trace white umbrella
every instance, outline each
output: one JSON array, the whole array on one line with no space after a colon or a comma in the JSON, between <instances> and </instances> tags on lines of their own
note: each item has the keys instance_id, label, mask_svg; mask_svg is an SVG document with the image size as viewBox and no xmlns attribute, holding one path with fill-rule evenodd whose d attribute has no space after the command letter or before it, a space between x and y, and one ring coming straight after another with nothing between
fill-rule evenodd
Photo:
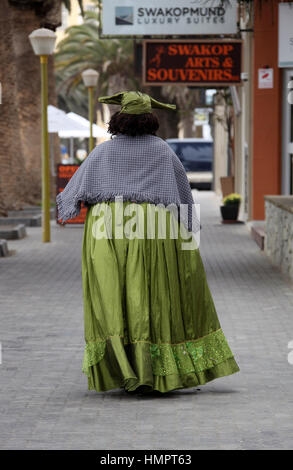
<instances>
[{"instance_id":1,"label":"white umbrella","mask_svg":"<svg viewBox=\"0 0 293 470\"><path fill-rule=\"evenodd\" d=\"M50 105L48 107L48 129L50 134L57 133L61 138L70 139L70 161L73 162L74 161L73 152L73 138L88 138L90 135L90 122L83 117L77 114L72 112L67 114L63 111L54 106ZM112 136L100 126L93 124L93 136L97 138L109 139Z\"/></svg>"},{"instance_id":2,"label":"white umbrella","mask_svg":"<svg viewBox=\"0 0 293 470\"><path fill-rule=\"evenodd\" d=\"M61 138L60 132L64 131L73 133L84 130L84 126L76 121L69 118L65 112L55 107L56 106L48 105L48 133L58 133Z\"/></svg>"},{"instance_id":3,"label":"white umbrella","mask_svg":"<svg viewBox=\"0 0 293 470\"><path fill-rule=\"evenodd\" d=\"M59 137L65 137L70 139L70 162L74 162L73 149L73 139L76 135L84 132L84 126L76 121L77 120L70 119L64 111L57 108L55 106L49 105L47 109L48 109L48 130L49 134L58 133ZM52 174L54 175L55 173L53 169L54 163L52 154L53 148L53 144L50 136L51 157L52 165ZM65 135L62 134L65 133Z\"/></svg>"},{"instance_id":4,"label":"white umbrella","mask_svg":"<svg viewBox=\"0 0 293 470\"><path fill-rule=\"evenodd\" d=\"M58 133L60 138L70 138L70 161L73 162L74 161L73 150L73 138L89 138L90 134L90 122L83 117L75 113L71 112L66 114L65 112L49 104L48 109L48 129L49 133ZM110 138L110 134L109 134L100 126L93 124L93 136L96 138L103 138L103 140Z\"/></svg>"},{"instance_id":5,"label":"white umbrella","mask_svg":"<svg viewBox=\"0 0 293 470\"><path fill-rule=\"evenodd\" d=\"M90 136L90 122L83 117L75 113L71 112L67 113L49 104L48 109L48 129L49 133L58 133L59 137L64 138L71 138L69 137L78 138L86 138ZM93 124L93 136L97 138L110 138L110 134L100 126Z\"/></svg>"},{"instance_id":6,"label":"white umbrella","mask_svg":"<svg viewBox=\"0 0 293 470\"><path fill-rule=\"evenodd\" d=\"M66 117L76 124L80 125L80 129L73 132L69 136L70 131L65 129L59 132L59 137L82 137L86 138L90 137L90 122L83 117L73 112L69 112ZM100 126L93 124L93 136L97 138L110 138L110 134Z\"/></svg>"}]
</instances>

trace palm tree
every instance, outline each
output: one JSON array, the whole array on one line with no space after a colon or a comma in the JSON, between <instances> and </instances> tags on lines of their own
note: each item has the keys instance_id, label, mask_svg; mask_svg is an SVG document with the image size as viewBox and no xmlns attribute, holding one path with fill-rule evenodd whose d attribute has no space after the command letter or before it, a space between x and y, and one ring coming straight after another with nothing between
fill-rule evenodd
<instances>
[{"instance_id":1,"label":"palm tree","mask_svg":"<svg viewBox=\"0 0 293 470\"><path fill-rule=\"evenodd\" d=\"M68 28L66 37L59 45L58 51L55 55L56 76L59 104L62 109L70 109L86 116L87 112L87 106L86 91L81 80L81 72L89 67L99 71L100 76L96 93L96 97L117 92L121 90L138 89L151 94L158 100L167 99L162 94L163 87L150 87L142 88L140 79L134 73L134 44L132 39L100 39L99 34L99 27L96 13L91 12L85 12L83 25ZM171 137L177 137L178 113L165 113L158 110L156 112L160 118L160 128L159 135L164 138ZM103 122L107 121L110 113L115 111L114 107L99 104L96 98L95 104L103 118Z\"/></svg>"},{"instance_id":2,"label":"palm tree","mask_svg":"<svg viewBox=\"0 0 293 470\"><path fill-rule=\"evenodd\" d=\"M193 137L195 133L194 122L194 115L195 107L201 105L201 88L192 88L185 86L174 86L170 85L163 88L163 95L176 102L178 106L179 110L179 118L178 129L180 138L187 137Z\"/></svg>"},{"instance_id":3,"label":"palm tree","mask_svg":"<svg viewBox=\"0 0 293 470\"><path fill-rule=\"evenodd\" d=\"M55 58L57 88L60 101L67 108L75 109L78 112L85 115L87 107L84 105L86 93L81 78L81 72L88 68L92 68L98 71L100 75L96 92L97 96L108 94L112 94L120 90L134 88L138 86L137 80L134 75L133 50L133 41L128 39L100 39L97 14L93 12L86 12L84 18L84 24L68 28L66 36L60 43ZM96 98L96 106L98 106Z\"/></svg>"}]
</instances>

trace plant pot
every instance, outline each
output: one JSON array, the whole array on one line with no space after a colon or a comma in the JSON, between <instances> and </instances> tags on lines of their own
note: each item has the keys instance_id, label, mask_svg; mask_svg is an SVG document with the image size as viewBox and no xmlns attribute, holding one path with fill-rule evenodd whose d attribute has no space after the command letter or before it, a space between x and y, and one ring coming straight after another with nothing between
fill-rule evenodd
<instances>
[{"instance_id":1,"label":"plant pot","mask_svg":"<svg viewBox=\"0 0 293 470\"><path fill-rule=\"evenodd\" d=\"M230 205L220 206L221 213L223 220L237 220L238 216L239 208L239 204L232 204Z\"/></svg>"}]
</instances>

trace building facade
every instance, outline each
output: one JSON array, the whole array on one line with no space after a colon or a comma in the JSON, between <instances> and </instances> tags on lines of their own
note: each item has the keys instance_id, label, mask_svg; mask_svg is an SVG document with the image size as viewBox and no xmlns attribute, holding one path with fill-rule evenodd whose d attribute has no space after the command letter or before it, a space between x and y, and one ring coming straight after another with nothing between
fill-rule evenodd
<instances>
[{"instance_id":1,"label":"building facade","mask_svg":"<svg viewBox=\"0 0 293 470\"><path fill-rule=\"evenodd\" d=\"M276 0L256 0L253 4L253 9L250 13L250 17L242 19L242 37L244 41L243 86L238 89L241 111L239 118L235 117L235 149L236 153L235 174L235 190L243 195L244 201L243 209L245 219L253 221L265 220L265 196L272 195L293 195L293 92L293 56L293 2L284 2Z\"/></svg>"}]
</instances>

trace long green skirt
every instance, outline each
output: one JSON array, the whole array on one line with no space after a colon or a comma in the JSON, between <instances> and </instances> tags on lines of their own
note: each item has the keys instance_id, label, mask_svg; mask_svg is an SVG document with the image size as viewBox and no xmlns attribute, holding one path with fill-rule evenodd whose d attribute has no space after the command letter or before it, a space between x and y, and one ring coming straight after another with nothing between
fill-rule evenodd
<instances>
[{"instance_id":1,"label":"long green skirt","mask_svg":"<svg viewBox=\"0 0 293 470\"><path fill-rule=\"evenodd\" d=\"M208 285L199 249L182 249L185 238L184 233L175 238L170 226L179 225L173 214L161 207L156 212L156 218L165 213L167 222L166 238L159 232L157 218L153 226L153 237L147 236L147 209L157 207L148 203L136 204L122 202L123 215L116 219L117 201L94 204L88 209L84 229L82 252L82 268L85 338L86 343L82 370L88 376L88 390L104 391L119 388L134 392L136 388L166 392L176 389L198 386L219 377L235 373L239 369L222 331ZM141 217L134 217L138 205Z\"/></svg>"}]
</instances>

